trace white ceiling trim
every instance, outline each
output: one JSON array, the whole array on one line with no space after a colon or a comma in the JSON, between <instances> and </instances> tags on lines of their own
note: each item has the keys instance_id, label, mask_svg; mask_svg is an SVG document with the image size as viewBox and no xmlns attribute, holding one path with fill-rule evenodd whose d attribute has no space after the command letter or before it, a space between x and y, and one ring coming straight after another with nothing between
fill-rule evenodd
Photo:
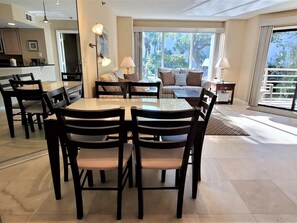
<instances>
[{"instance_id":1,"label":"white ceiling trim","mask_svg":"<svg viewBox=\"0 0 297 223\"><path fill-rule=\"evenodd\" d=\"M225 32L225 28L189 28L171 27L138 27L138 26L133 28L134 32L192 32L204 32L219 33L223 33Z\"/></svg>"}]
</instances>

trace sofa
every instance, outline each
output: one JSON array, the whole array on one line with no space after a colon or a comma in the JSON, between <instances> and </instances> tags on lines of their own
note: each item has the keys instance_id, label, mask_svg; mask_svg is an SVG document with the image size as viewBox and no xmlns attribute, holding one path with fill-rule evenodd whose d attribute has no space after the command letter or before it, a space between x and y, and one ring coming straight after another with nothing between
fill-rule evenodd
<instances>
[{"instance_id":1,"label":"sofa","mask_svg":"<svg viewBox=\"0 0 297 223\"><path fill-rule=\"evenodd\" d=\"M161 96L161 98L174 98L173 90L198 90L202 88L209 88L209 86L210 82L207 80L202 78L203 74L203 72L198 70L188 69L182 69L162 68L158 68L158 78L161 82L160 92Z\"/></svg>"},{"instance_id":2,"label":"sofa","mask_svg":"<svg viewBox=\"0 0 297 223\"><path fill-rule=\"evenodd\" d=\"M130 74L123 74L122 70L118 70L116 71L100 75L100 77L99 81L102 82L126 82L130 86L135 82L144 83L150 81L144 80L139 80L139 79L138 75L134 73ZM160 91L158 91L159 87L156 83L152 83L153 86L149 86L145 84L140 86L132 86L131 89L134 93L142 95L138 97L148 97L148 98L152 97L156 97L156 95L160 96ZM97 90L113 92L118 92L122 91L120 87L118 86L104 86L103 89L100 86L99 89L95 89L95 93ZM115 97L120 97L117 95L112 95ZM111 97L110 95L107 97ZM136 97L138 96L133 96Z\"/></svg>"}]
</instances>

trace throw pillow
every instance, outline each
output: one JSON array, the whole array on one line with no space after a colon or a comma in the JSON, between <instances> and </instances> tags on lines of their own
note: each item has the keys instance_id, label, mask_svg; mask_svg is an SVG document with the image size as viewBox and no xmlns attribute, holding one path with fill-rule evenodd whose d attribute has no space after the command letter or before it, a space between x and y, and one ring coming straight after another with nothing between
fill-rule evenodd
<instances>
[{"instance_id":1,"label":"throw pillow","mask_svg":"<svg viewBox=\"0 0 297 223\"><path fill-rule=\"evenodd\" d=\"M137 74L135 73L131 73L133 74L124 74L125 79L128 80L132 82L138 82L139 80L139 78Z\"/></svg>"},{"instance_id":2,"label":"throw pillow","mask_svg":"<svg viewBox=\"0 0 297 223\"><path fill-rule=\"evenodd\" d=\"M165 86L170 85L174 85L175 81L174 80L174 74L170 71L168 72L160 72L160 76L164 87Z\"/></svg>"},{"instance_id":3,"label":"throw pillow","mask_svg":"<svg viewBox=\"0 0 297 223\"><path fill-rule=\"evenodd\" d=\"M104 74L100 76L100 81L105 82L116 82L118 81L114 74L112 73L106 73L108 74ZM110 92L120 92L121 90L122 89L118 86L103 86L104 90Z\"/></svg>"},{"instance_id":4,"label":"throw pillow","mask_svg":"<svg viewBox=\"0 0 297 223\"><path fill-rule=\"evenodd\" d=\"M187 78L187 74L175 74L175 85L182 86L186 86L187 84L186 80Z\"/></svg>"},{"instance_id":5,"label":"throw pillow","mask_svg":"<svg viewBox=\"0 0 297 223\"><path fill-rule=\"evenodd\" d=\"M128 82L130 81L119 77L118 76L118 81L121 82Z\"/></svg>"},{"instance_id":6,"label":"throw pillow","mask_svg":"<svg viewBox=\"0 0 297 223\"><path fill-rule=\"evenodd\" d=\"M124 79L124 75L121 69L114 71L113 73L116 77Z\"/></svg>"},{"instance_id":7,"label":"throw pillow","mask_svg":"<svg viewBox=\"0 0 297 223\"><path fill-rule=\"evenodd\" d=\"M201 86L201 84L202 76L203 72L193 72L189 71L186 81L187 85L192 86Z\"/></svg>"},{"instance_id":8,"label":"throw pillow","mask_svg":"<svg viewBox=\"0 0 297 223\"><path fill-rule=\"evenodd\" d=\"M117 79L113 73L105 73L107 74L102 74L100 77L100 81L107 82L117 82Z\"/></svg>"}]
</instances>

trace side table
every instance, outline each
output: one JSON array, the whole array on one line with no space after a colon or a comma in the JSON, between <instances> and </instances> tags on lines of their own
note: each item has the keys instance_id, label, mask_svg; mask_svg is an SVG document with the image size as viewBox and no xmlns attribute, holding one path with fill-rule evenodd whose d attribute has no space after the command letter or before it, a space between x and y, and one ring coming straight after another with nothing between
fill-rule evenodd
<instances>
[{"instance_id":1,"label":"side table","mask_svg":"<svg viewBox=\"0 0 297 223\"><path fill-rule=\"evenodd\" d=\"M235 83L227 82L216 82L212 81L211 84L210 90L215 92L217 94L218 98L217 103L227 103L233 104L234 93L235 89ZM224 94L222 93L226 93L229 95L227 95L228 97L221 100L218 99L220 98L218 94L221 94L219 93ZM231 95L229 94L230 92L231 94Z\"/></svg>"}]
</instances>

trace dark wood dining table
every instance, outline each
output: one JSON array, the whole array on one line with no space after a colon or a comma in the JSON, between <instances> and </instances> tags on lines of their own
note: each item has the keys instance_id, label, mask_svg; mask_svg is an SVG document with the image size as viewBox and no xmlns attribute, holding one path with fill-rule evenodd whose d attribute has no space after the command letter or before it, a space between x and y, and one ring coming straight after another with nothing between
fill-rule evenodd
<instances>
[{"instance_id":1,"label":"dark wood dining table","mask_svg":"<svg viewBox=\"0 0 297 223\"><path fill-rule=\"evenodd\" d=\"M74 109L93 110L108 109L112 108L125 107L125 120L127 128L127 132L131 130L131 115L130 110L132 106L134 106L145 109L160 110L182 110L191 108L188 102L184 99L166 99L144 98L127 99L107 98L82 98L67 107ZM61 186L60 165L59 142L59 136L57 123L56 116L52 115L45 119L44 122L45 134L48 148L48 152L53 183L55 195L55 197L57 200L61 199ZM198 181L200 180L200 157L194 155L201 153L200 148L200 144L201 140L199 136L199 132L196 133L197 137L195 137L193 157L192 158L193 165L192 182L192 197L196 199Z\"/></svg>"},{"instance_id":2,"label":"dark wood dining table","mask_svg":"<svg viewBox=\"0 0 297 223\"><path fill-rule=\"evenodd\" d=\"M3 98L4 103L5 107L5 110L7 114L7 118L8 120L10 133L11 137L14 137L14 132L13 117L12 98L16 97L12 88L6 88L5 91L5 95ZM54 90L64 86L67 89L69 89L77 87L77 86L82 84L81 82L71 81L45 81L43 82L42 83L43 91L46 92ZM28 86L27 86L23 88L28 88Z\"/></svg>"}]
</instances>

